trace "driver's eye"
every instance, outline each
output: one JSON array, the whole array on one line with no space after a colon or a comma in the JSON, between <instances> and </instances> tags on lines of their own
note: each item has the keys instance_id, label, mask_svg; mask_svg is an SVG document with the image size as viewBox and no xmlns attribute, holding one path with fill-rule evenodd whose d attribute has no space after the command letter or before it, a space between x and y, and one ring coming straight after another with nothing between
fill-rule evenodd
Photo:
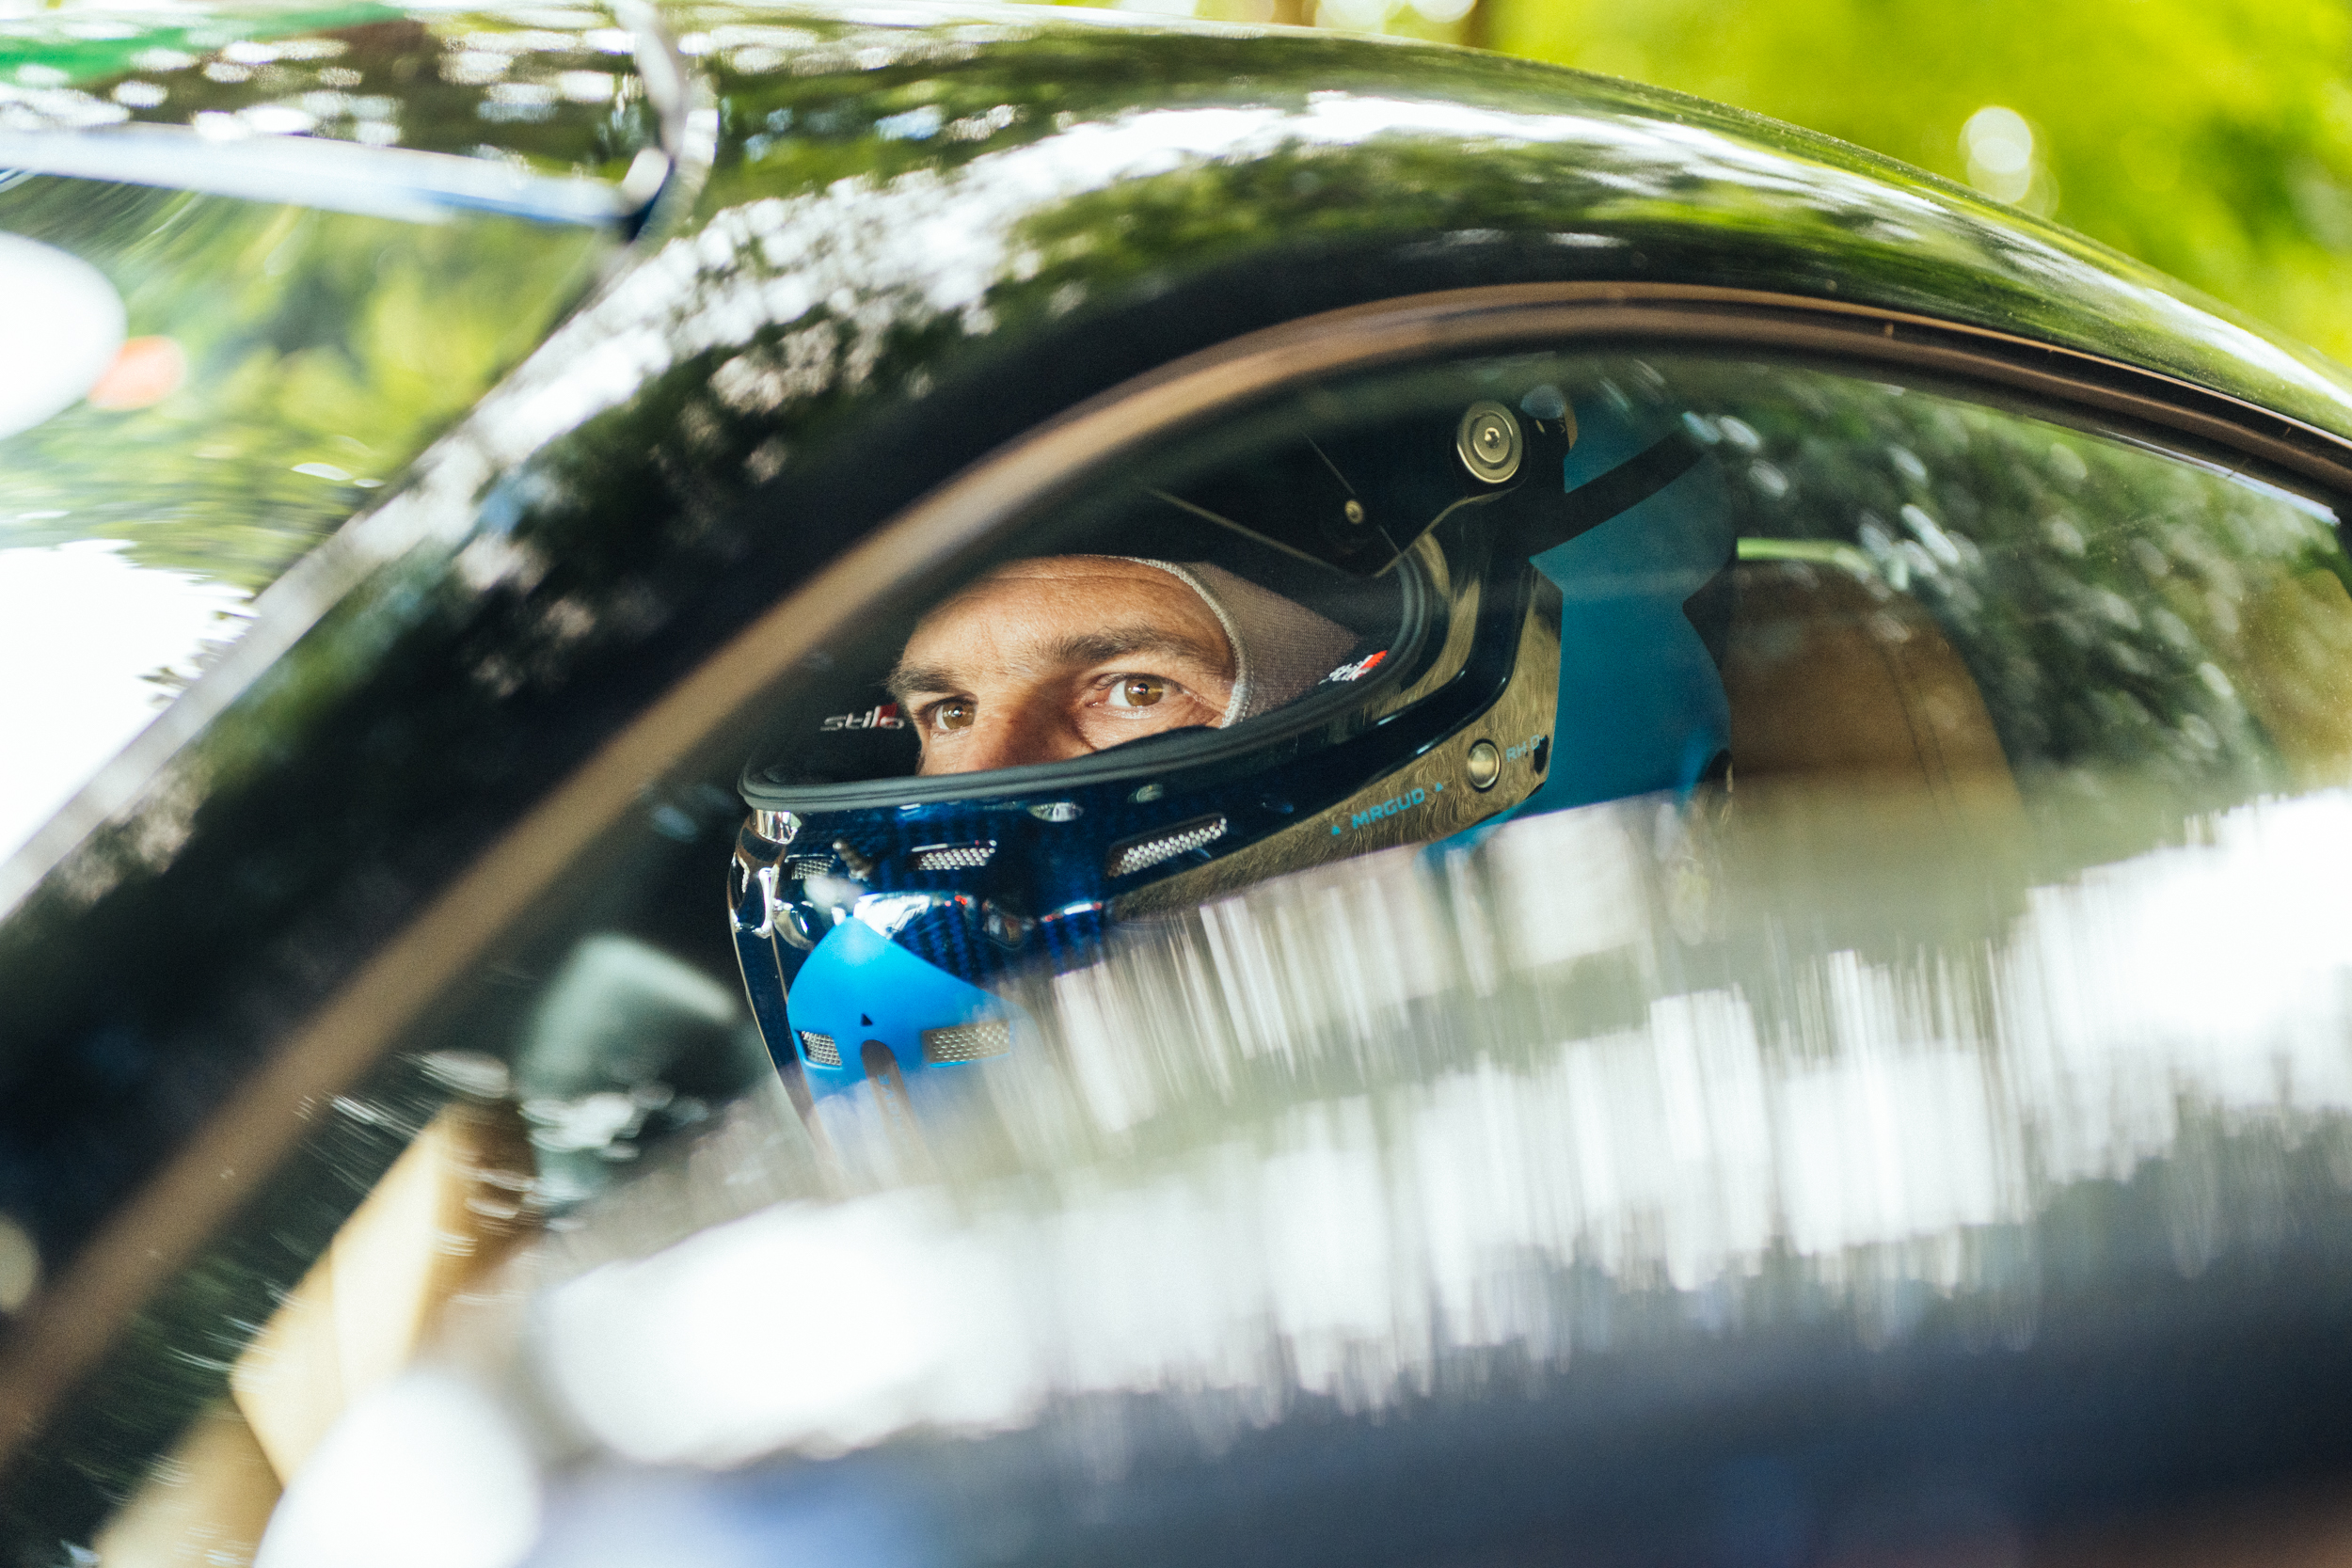
<instances>
[{"instance_id":1,"label":"driver's eye","mask_svg":"<svg viewBox=\"0 0 2352 1568\"><path fill-rule=\"evenodd\" d=\"M1130 675L1121 677L1112 685L1108 698L1110 705L1136 708L1146 707L1158 704L1168 693L1170 683L1159 677L1147 675Z\"/></svg>"},{"instance_id":2,"label":"driver's eye","mask_svg":"<svg viewBox=\"0 0 2352 1568\"><path fill-rule=\"evenodd\" d=\"M957 730L971 727L977 718L977 704L960 699L941 703L932 711L933 722L942 730Z\"/></svg>"}]
</instances>

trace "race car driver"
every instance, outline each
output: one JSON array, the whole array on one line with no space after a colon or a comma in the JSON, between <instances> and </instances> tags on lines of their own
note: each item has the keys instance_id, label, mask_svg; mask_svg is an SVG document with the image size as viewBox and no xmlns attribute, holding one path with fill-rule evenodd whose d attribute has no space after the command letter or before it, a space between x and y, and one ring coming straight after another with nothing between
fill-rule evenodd
<instances>
[{"instance_id":1,"label":"race car driver","mask_svg":"<svg viewBox=\"0 0 2352 1568\"><path fill-rule=\"evenodd\" d=\"M1695 784L1724 754L1729 726L1719 670L1732 531L1712 463L1661 412L1579 406L1545 384L1507 404L1487 398L1365 433L1326 433L1232 461L1180 488L1152 485L1121 500L1081 548L1008 559L919 612L885 664L815 709L742 776L752 815L739 836L729 896L747 984L778 1067L808 1109L877 1099L908 1115L975 1065L1015 1050L1021 1019L997 981L1010 970L1087 963L1117 922L1189 906L1273 875L1380 847L1441 840L1515 814ZM1352 560L1296 524L1318 469L1332 471L1381 546Z\"/></svg>"}]
</instances>

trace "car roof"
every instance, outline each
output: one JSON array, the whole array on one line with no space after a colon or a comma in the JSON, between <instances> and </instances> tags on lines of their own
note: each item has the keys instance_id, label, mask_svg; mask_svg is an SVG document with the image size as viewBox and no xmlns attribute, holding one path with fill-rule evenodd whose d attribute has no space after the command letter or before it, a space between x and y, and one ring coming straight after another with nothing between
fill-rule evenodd
<instances>
[{"instance_id":1,"label":"car roof","mask_svg":"<svg viewBox=\"0 0 2352 1568\"><path fill-rule=\"evenodd\" d=\"M833 118L779 132L749 116L731 114L720 171L762 142L819 147L867 138L870 173L962 170L977 153L1064 139L1063 176L1030 186L1032 214L1184 167L1285 166L1326 181L1229 182L1226 191L1260 220L1248 241L1213 213L1154 229L1165 267L1186 240L1313 253L1408 231L1513 271L1501 251L1530 242L1545 248L1515 269L1532 275L1742 287L1912 312L2122 360L2352 435L2352 378L2330 359L2111 248L1926 171L1762 116L1624 80L1417 40L1211 24L1044 7L701 4L668 11L688 54L727 91L769 87L762 101L829 108Z\"/></svg>"}]
</instances>

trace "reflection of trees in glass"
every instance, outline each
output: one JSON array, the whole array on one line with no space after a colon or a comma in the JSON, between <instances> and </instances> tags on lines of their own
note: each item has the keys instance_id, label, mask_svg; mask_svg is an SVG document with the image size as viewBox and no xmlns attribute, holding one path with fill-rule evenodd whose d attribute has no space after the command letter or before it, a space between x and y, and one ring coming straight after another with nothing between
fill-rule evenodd
<instances>
[{"instance_id":1,"label":"reflection of trees in glass","mask_svg":"<svg viewBox=\"0 0 2352 1568\"><path fill-rule=\"evenodd\" d=\"M1072 26L1041 8L1035 35L1001 18L939 33L801 17L787 28L750 8L705 2L679 13L719 93L724 131L706 210L787 202L756 217L774 271L836 269L849 280L811 291L819 307L889 292L867 278L904 274L897 240L964 198L953 229L958 274L982 289L994 325L1048 317L1082 324L1084 308L1180 287L1219 266L1280 249L1299 284L1296 308L1341 289L1358 259L1399 290L1526 277L1659 276L1872 300L2078 343L2253 397L2323 424L2342 418L2342 395L2291 371L2255 388L2226 332L2198 333L2153 274L2117 277L2113 256L2051 229L2031 234L1992 226L1923 179L1740 115L1594 78L1573 84L1490 55L1417 53L1341 36L1283 41L1194 33L1152 37L1150 107L1136 108L1136 40L1118 28Z\"/></svg>"},{"instance_id":2,"label":"reflection of trees in glass","mask_svg":"<svg viewBox=\"0 0 2352 1568\"><path fill-rule=\"evenodd\" d=\"M125 296L131 333L173 337L190 362L185 385L151 407L120 413L83 404L0 444L0 548L94 537L126 540L133 559L260 589L390 478L541 337L611 242L594 233L487 217L426 226L78 181L32 180L0 190L0 228L56 245L99 265Z\"/></svg>"},{"instance_id":3,"label":"reflection of trees in glass","mask_svg":"<svg viewBox=\"0 0 2352 1568\"><path fill-rule=\"evenodd\" d=\"M305 8L282 8L233 17L213 10L165 18L156 15L99 17L84 10L56 8L0 17L0 69L24 83L81 83L110 80L140 67L140 61L183 55L210 55L233 41L287 39L326 28L398 19L400 12L371 0ZM32 66L31 79L19 74Z\"/></svg>"},{"instance_id":4,"label":"reflection of trees in glass","mask_svg":"<svg viewBox=\"0 0 2352 1568\"><path fill-rule=\"evenodd\" d=\"M1891 592L1912 594L1938 617L1975 675L2017 770L2127 768L2156 782L2269 775L2281 761L2306 781L2340 768L2352 750L2343 715L2352 698L2352 572L2327 519L2279 493L2189 463L1973 404L1808 372L1619 361L1599 371L1595 392L1645 402L1662 398L1702 410L1689 420L1727 469L1743 536L1835 542L1859 547L1846 557Z\"/></svg>"}]
</instances>

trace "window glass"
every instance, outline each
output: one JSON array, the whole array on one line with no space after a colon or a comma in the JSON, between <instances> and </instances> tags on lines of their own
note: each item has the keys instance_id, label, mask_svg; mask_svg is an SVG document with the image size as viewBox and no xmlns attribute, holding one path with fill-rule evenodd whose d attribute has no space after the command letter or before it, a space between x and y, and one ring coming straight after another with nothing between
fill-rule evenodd
<instances>
[{"instance_id":1,"label":"window glass","mask_svg":"<svg viewBox=\"0 0 2352 1568\"><path fill-rule=\"evenodd\" d=\"M1951 399L1802 371L1737 371L1628 361L1603 370L1604 395L1640 396L1645 386L1688 405L1686 424L1724 463L1740 537L1748 680L1772 681L1779 653L1777 626L1813 612L1786 606L1842 573L1870 602L1947 639L1977 689L2009 768L2030 786L2082 790L2122 773L2223 791L2340 781L2352 759L2352 730L2345 729L2346 562L2332 511L2208 464ZM1757 755L1753 770L1782 766L1777 750ZM1891 623L1865 628L1899 648Z\"/></svg>"},{"instance_id":2,"label":"window glass","mask_svg":"<svg viewBox=\"0 0 2352 1568\"><path fill-rule=\"evenodd\" d=\"M0 728L45 738L0 777L0 855L14 849L236 635L250 598L379 490L539 340L616 242L610 234L482 215L428 226L136 186L15 174L0 183L0 235L25 264L43 257L79 265L92 291L42 312L72 348L40 356L0 415L0 661L45 676L10 682L0 695Z\"/></svg>"},{"instance_id":3,"label":"window glass","mask_svg":"<svg viewBox=\"0 0 2352 1568\"><path fill-rule=\"evenodd\" d=\"M239 1233L162 1307L141 1354L172 1361L177 1434L118 1519L152 1518L215 1465L223 1517L296 1558L385 1501L392 1450L421 1558L448 1541L540 1541L549 1561L594 1561L595 1467L616 1460L697 1473L848 1451L912 1432L984 1435L1058 1418L1057 1400L1185 1390L1194 1413L1070 1482L1103 1488L1168 1445L1277 1420L1295 1399L1352 1412L1480 1397L1494 1364L1563 1370L1613 1323L1703 1382L1713 1348L1845 1313L1867 1345L2031 1317L2042 1217L2087 1182L2128 1207L2143 1162L2192 1171L2089 1268L2181 1270L2229 1244L2230 1184L2280 1169L2224 1149L2344 1136L2352 1094L2332 1053L2345 1021L2338 895L2294 875L2304 846L2352 844L2352 569L2325 500L2062 411L1822 368L1692 356L1547 353L1385 371L1265 399L1133 453L914 591L861 607L856 631L793 673L708 776L675 783L410 1035L405 1053L318 1134L398 1161L342 1228ZM1052 745L940 767L995 703ZM682 1480L664 1503L757 1535L762 1519ZM1263 708L1233 702L1245 665L1287 671ZM1196 698L1170 724L1076 711L1121 697L1134 711ZM373 1315L326 1310L361 1281L387 1282ZM253 1322L225 1323L224 1298L283 1300ZM1044 1532L1090 1528L1054 1488ZM433 1234L478 1265L428 1265Z\"/></svg>"},{"instance_id":4,"label":"window glass","mask_svg":"<svg viewBox=\"0 0 2352 1568\"><path fill-rule=\"evenodd\" d=\"M2320 503L2207 462L1979 403L1803 368L1655 358L1506 360L1317 391L1148 458L1064 514L1032 522L1025 560L1216 562L1307 608L1343 604L1346 651L1371 651L1404 635L1395 562L1444 520L1515 513L1520 546L1614 517L1562 502L1613 471L1618 492L1597 502L1637 512L1655 550L1681 544L1708 572L1736 561L1714 603L1684 614L1733 689L1763 705L1768 685L1831 653L1778 645L1876 609L1864 631L1889 647L1897 626L1919 626L1964 678L1999 751L1972 753L2042 785L2090 788L2092 776L2123 772L2231 787L2330 781L2352 755L2352 731L2341 718L2338 597L2346 571L2332 513ZM962 588L882 619L864 657L783 719L763 765L782 779L845 781L915 773L922 716L894 707L890 677L927 614L930 644L964 614L1014 597L992 583ZM1454 415L1482 402L1509 409L1527 455L1504 484L1484 485L1459 458ZM1867 766L1826 735L1769 734L1757 727L1731 760L1749 776ZM1567 624L1605 614L1609 599L1642 586L1634 564L1592 556L1562 582ZM1677 502L1661 509L1645 481L1616 470L1643 451ZM841 738L903 723L870 757ZM1525 412L1529 403L1569 412L1566 426Z\"/></svg>"}]
</instances>

